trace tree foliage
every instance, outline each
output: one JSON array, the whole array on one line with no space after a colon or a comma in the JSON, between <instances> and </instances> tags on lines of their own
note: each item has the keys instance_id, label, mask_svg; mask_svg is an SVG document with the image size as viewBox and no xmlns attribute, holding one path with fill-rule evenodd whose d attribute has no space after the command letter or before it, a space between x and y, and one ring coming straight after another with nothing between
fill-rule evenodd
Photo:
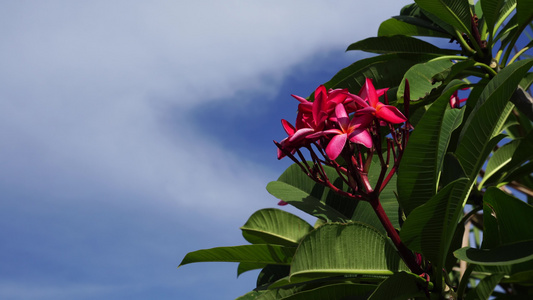
<instances>
[{"instance_id":1,"label":"tree foliage","mask_svg":"<svg viewBox=\"0 0 533 300\"><path fill-rule=\"evenodd\" d=\"M416 0L413 4L405 6L398 15L381 23L377 36L358 41L348 46L348 51L366 51L377 55L353 63L340 71L307 98L295 96L299 103L295 126L284 120L288 137L276 144L279 158L290 159L294 162L277 180L269 183L266 189L284 205L289 204L317 218L315 226L281 209L263 209L253 214L241 229L249 245L205 249L189 253L180 264L209 261L239 261L238 273L261 268L255 289L237 299L485 299L491 295L497 299L512 299L533 294L533 205L533 100L528 90L533 80L533 60L527 52L532 46L533 1L526 0ZM472 235L476 243L467 242Z\"/></svg>"}]
</instances>

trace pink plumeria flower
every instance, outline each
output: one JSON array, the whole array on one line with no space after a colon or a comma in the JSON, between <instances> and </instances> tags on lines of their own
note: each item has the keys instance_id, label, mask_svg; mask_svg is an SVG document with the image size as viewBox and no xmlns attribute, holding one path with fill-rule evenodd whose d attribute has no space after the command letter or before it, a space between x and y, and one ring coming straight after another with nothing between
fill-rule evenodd
<instances>
[{"instance_id":1,"label":"pink plumeria flower","mask_svg":"<svg viewBox=\"0 0 533 300\"><path fill-rule=\"evenodd\" d=\"M293 95L292 96L299 101L298 111L302 113L302 120L309 124L306 126L314 128L318 131L322 129L326 120L327 120L329 116L333 114L337 104L346 102L348 97L348 89L334 89L326 90L325 86L321 85L315 90L314 97L314 101L311 102L304 98L299 96Z\"/></svg>"},{"instance_id":2,"label":"pink plumeria flower","mask_svg":"<svg viewBox=\"0 0 533 300\"><path fill-rule=\"evenodd\" d=\"M363 87L358 97L354 95L351 97L356 104L362 108L356 111L356 115L370 114L375 116L378 119L385 122L393 124L398 124L407 121L407 118L395 107L391 105L386 105L380 102L379 101L379 97L385 93L387 89L381 89L376 91L372 83L371 79L367 78ZM367 101L360 101L364 99Z\"/></svg>"},{"instance_id":3,"label":"pink plumeria flower","mask_svg":"<svg viewBox=\"0 0 533 300\"><path fill-rule=\"evenodd\" d=\"M370 149L373 146L371 134L367 131L367 126L371 123L373 116L368 114L364 114L357 117L357 116L350 120L343 104L339 103L335 109L335 117L338 128L324 130L309 136L309 138L315 138L321 136L325 136L334 135L329 142L325 150L327 155L330 159L334 160L339 156L347 142L348 141L355 143L361 144Z\"/></svg>"}]
</instances>

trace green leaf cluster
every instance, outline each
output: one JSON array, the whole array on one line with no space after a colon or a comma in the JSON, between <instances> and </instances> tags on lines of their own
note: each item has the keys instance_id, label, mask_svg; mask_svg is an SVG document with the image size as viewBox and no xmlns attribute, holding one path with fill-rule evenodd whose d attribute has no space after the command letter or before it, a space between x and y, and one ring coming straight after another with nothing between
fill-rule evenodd
<instances>
[{"instance_id":1,"label":"green leaf cluster","mask_svg":"<svg viewBox=\"0 0 533 300\"><path fill-rule=\"evenodd\" d=\"M318 184L295 163L276 180L267 185L268 193L318 220L313 226L297 216L279 209L262 209L253 214L241 228L243 237L251 244L194 251L186 255L180 265L198 262L217 261L238 262L238 274L260 268L256 289L237 299L487 299L492 295L499 299L508 299L513 295L526 298L533 294L533 175L533 100L529 89L533 81L533 60L527 53L533 45L533 0L416 0L399 11L399 15L383 21L376 35L351 44L346 50L370 52L375 56L359 60L341 70L324 84L328 89L344 88L355 94L360 91L367 78L371 78L376 88L388 88L387 100L404 112L413 126L397 170L374 155L366 172L372 185L380 181L379 174L384 168L393 173L387 185L377 193L387 219L397 233L399 243L384 223L374 204L349 197L336 191L348 192L347 179L334 168L325 166L323 172L334 186ZM461 98L467 94L465 105L454 105L452 100ZM413 269L407 261L414 257L421 271ZM493 292L499 286L510 294ZM468 242L474 236L475 243Z\"/></svg>"}]
</instances>

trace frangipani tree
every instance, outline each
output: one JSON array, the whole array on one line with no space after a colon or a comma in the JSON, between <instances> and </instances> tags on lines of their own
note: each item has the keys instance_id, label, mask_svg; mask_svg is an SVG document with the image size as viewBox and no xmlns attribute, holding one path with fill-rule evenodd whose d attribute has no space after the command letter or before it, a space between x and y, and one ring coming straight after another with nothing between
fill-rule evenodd
<instances>
[{"instance_id":1,"label":"frangipani tree","mask_svg":"<svg viewBox=\"0 0 533 300\"><path fill-rule=\"evenodd\" d=\"M277 143L278 159L291 159L294 163L278 179L267 185L267 190L278 199L281 206L289 204L319 219L313 226L297 216L276 208L264 209L253 214L241 228L248 245L200 250L187 254L179 266L195 262L218 261L239 262L238 274L255 269L261 269L255 289L238 299L485 299L492 295L497 299L533 296L533 102L528 90L533 80L533 59L526 54L532 44L533 1L529 0L418 0L402 9L399 15L382 22L377 36L354 43L348 47L348 51L367 51L378 55L357 61L340 71L329 81L319 86L308 98L292 95L299 103L295 122L281 120L287 136Z\"/></svg>"}]
</instances>

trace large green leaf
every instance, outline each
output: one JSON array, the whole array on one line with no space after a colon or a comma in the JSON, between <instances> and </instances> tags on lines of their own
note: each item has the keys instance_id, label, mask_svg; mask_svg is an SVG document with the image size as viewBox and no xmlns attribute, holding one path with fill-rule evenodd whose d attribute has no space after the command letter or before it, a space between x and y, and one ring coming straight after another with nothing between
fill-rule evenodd
<instances>
[{"instance_id":1,"label":"large green leaf","mask_svg":"<svg viewBox=\"0 0 533 300\"><path fill-rule=\"evenodd\" d=\"M290 265L275 265L271 264L264 267L258 276L257 281L257 287L265 287L276 281L289 275L290 271Z\"/></svg>"},{"instance_id":2,"label":"large green leaf","mask_svg":"<svg viewBox=\"0 0 533 300\"><path fill-rule=\"evenodd\" d=\"M484 236L482 248L487 249L491 249L498 246L528 240L533 240L533 230L531 230L531 220L533 220L533 206L507 194L496 188L492 187L486 190L484 197Z\"/></svg>"},{"instance_id":3,"label":"large green leaf","mask_svg":"<svg viewBox=\"0 0 533 300\"><path fill-rule=\"evenodd\" d=\"M516 0L506 0L505 3L501 9L494 27L493 36L494 36L501 25L503 23L516 7Z\"/></svg>"},{"instance_id":4,"label":"large green leaf","mask_svg":"<svg viewBox=\"0 0 533 300\"><path fill-rule=\"evenodd\" d=\"M468 177L472 180L476 177L487 156L492 149L491 140L500 133L507 118L512 108L509 100L516 89L522 78L533 65L533 59L517 61L504 69L489 82L481 94L472 112L469 116L465 123L457 150L456 154Z\"/></svg>"},{"instance_id":5,"label":"large green leaf","mask_svg":"<svg viewBox=\"0 0 533 300\"><path fill-rule=\"evenodd\" d=\"M504 274L498 273L486 277L481 280L476 287L470 290L466 296L465 300L488 300L491 294L500 281L504 276Z\"/></svg>"},{"instance_id":6,"label":"large green leaf","mask_svg":"<svg viewBox=\"0 0 533 300\"><path fill-rule=\"evenodd\" d=\"M488 27L489 31L492 35L494 31L494 27L500 15L501 8L502 8L505 1L506 0L480 0L482 11L483 9L483 16ZM494 36L493 34L492 37Z\"/></svg>"},{"instance_id":7,"label":"large green leaf","mask_svg":"<svg viewBox=\"0 0 533 300\"><path fill-rule=\"evenodd\" d=\"M436 16L443 21L453 26L462 33L466 33L471 36L471 25L470 27L471 19L470 7L468 1L462 0L414 0L420 8Z\"/></svg>"},{"instance_id":8,"label":"large green leaf","mask_svg":"<svg viewBox=\"0 0 533 300\"><path fill-rule=\"evenodd\" d=\"M236 300L253 300L258 299L259 296L269 291L264 290L259 290L257 291L253 290L255 291L251 291L235 299Z\"/></svg>"},{"instance_id":9,"label":"large green leaf","mask_svg":"<svg viewBox=\"0 0 533 300\"><path fill-rule=\"evenodd\" d=\"M297 292L282 299L287 300L336 300L340 299L361 300L366 300L370 294L374 291L376 285L349 283L335 283Z\"/></svg>"},{"instance_id":10,"label":"large green leaf","mask_svg":"<svg viewBox=\"0 0 533 300\"><path fill-rule=\"evenodd\" d=\"M263 263L245 262L240 262L237 269L237 277L238 277L242 274L248 271L260 269L264 268L268 264Z\"/></svg>"},{"instance_id":11,"label":"large green leaf","mask_svg":"<svg viewBox=\"0 0 533 300\"><path fill-rule=\"evenodd\" d=\"M387 54L360 60L345 68L340 71L329 81L324 85L328 88L348 88L353 93L358 94L365 82L366 78L372 78L376 88L389 88L399 86L405 72L412 66L416 64L430 59L435 57L434 55L404 54L392 53L394 54Z\"/></svg>"},{"instance_id":12,"label":"large green leaf","mask_svg":"<svg viewBox=\"0 0 533 300\"><path fill-rule=\"evenodd\" d=\"M241 228L244 238L249 242L253 244L273 244L296 247L301 239L314 228L304 220L297 216L279 209L269 208L256 211Z\"/></svg>"},{"instance_id":13,"label":"large green leaf","mask_svg":"<svg viewBox=\"0 0 533 300\"><path fill-rule=\"evenodd\" d=\"M452 134L461 124L465 110L464 108L458 109L447 108L445 112L444 117L442 123L441 132L439 136L436 171L437 171L437 186L444 186L440 180L442 172L443 172L446 153L452 137ZM460 176L463 176L462 169L461 169Z\"/></svg>"},{"instance_id":14,"label":"large green leaf","mask_svg":"<svg viewBox=\"0 0 533 300\"><path fill-rule=\"evenodd\" d=\"M446 85L454 79L460 79L465 77L464 71L468 69L472 69L476 63L476 61L472 59L463 60L455 63L449 68L445 69L441 72L436 74L432 77L432 81L436 82L441 81Z\"/></svg>"},{"instance_id":15,"label":"large green leaf","mask_svg":"<svg viewBox=\"0 0 533 300\"><path fill-rule=\"evenodd\" d=\"M418 4L414 3L406 5L402 8L399 16L395 16L394 18L407 23L425 28L436 31L447 33L448 37L452 37L456 35L454 28L449 24L443 21L439 18L433 14L427 11L420 8Z\"/></svg>"},{"instance_id":16,"label":"large green leaf","mask_svg":"<svg viewBox=\"0 0 533 300\"><path fill-rule=\"evenodd\" d=\"M441 73L445 70L449 69L453 64L449 58L438 58L412 66L405 74L397 92L397 98L402 102L405 88L405 80L409 80L410 94L411 101L418 101L430 94L431 91L439 87L441 83L439 82L434 82L433 77L437 74Z\"/></svg>"},{"instance_id":17,"label":"large green leaf","mask_svg":"<svg viewBox=\"0 0 533 300\"><path fill-rule=\"evenodd\" d=\"M422 277L412 273L402 271L394 274L382 282L368 300L382 300L380 299L397 300L412 299L416 297L426 297L425 291L420 288L429 285Z\"/></svg>"},{"instance_id":18,"label":"large green leaf","mask_svg":"<svg viewBox=\"0 0 533 300\"><path fill-rule=\"evenodd\" d=\"M454 254L457 258L474 264L491 266L498 265L507 265L520 263L533 260L533 240L529 240L507 244L488 249L478 249L467 247L462 248L455 251Z\"/></svg>"},{"instance_id":19,"label":"large green leaf","mask_svg":"<svg viewBox=\"0 0 533 300\"><path fill-rule=\"evenodd\" d=\"M411 97L411 101L418 101L431 93L431 91L439 87L441 83L439 82L434 82L433 77L437 74L441 73L445 70L449 69L453 64L449 58L436 58L426 62L414 65L407 71L403 77L404 79L400 84L396 97L402 101L405 88L405 79L409 80L409 93Z\"/></svg>"},{"instance_id":20,"label":"large green leaf","mask_svg":"<svg viewBox=\"0 0 533 300\"><path fill-rule=\"evenodd\" d=\"M381 23L381 24L378 30L378 36L391 36L395 35L418 36L449 38L452 37L447 33L430 29L412 24L401 21L395 18L391 18Z\"/></svg>"},{"instance_id":21,"label":"large green leaf","mask_svg":"<svg viewBox=\"0 0 533 300\"><path fill-rule=\"evenodd\" d=\"M455 181L449 184L441 190L426 203L414 209L405 221L400 232L400 237L407 247L422 254L426 257L434 264L437 271L441 270L445 263L446 258L456 230L459 218L462 214L463 202L463 192L467 186L468 180L464 178Z\"/></svg>"},{"instance_id":22,"label":"large green leaf","mask_svg":"<svg viewBox=\"0 0 533 300\"><path fill-rule=\"evenodd\" d=\"M400 258L395 249L386 236L373 228L361 223L352 223L346 224L330 223L321 226L303 239L293 259L291 266L291 278L297 276L312 276L321 277L329 275L354 274L381 275L391 275L395 272L408 269Z\"/></svg>"},{"instance_id":23,"label":"large green leaf","mask_svg":"<svg viewBox=\"0 0 533 300\"><path fill-rule=\"evenodd\" d=\"M447 88L439 98L429 109L422 118L411 135L398 170L398 182L397 182L400 205L407 215L415 208L426 202L436 193L439 173L438 167L444 158L444 151L440 151L439 146L445 148L444 137L449 135L450 131L453 127L448 126L448 120L443 124L446 109L449 105L449 100L454 91L465 84L461 81L457 80L449 84Z\"/></svg>"},{"instance_id":24,"label":"large green leaf","mask_svg":"<svg viewBox=\"0 0 533 300\"><path fill-rule=\"evenodd\" d=\"M270 182L267 186L268 192L279 199L284 201L309 214L327 221L332 221L345 222L349 221L357 205L358 201L347 197L341 196L330 189L323 186L310 179L301 169L297 164L293 164L279 177L277 181ZM336 171L333 168L325 167L328 178L340 188L343 189L343 183Z\"/></svg>"},{"instance_id":25,"label":"large green leaf","mask_svg":"<svg viewBox=\"0 0 533 300\"><path fill-rule=\"evenodd\" d=\"M483 197L484 203L483 209L484 221L484 231L482 249L491 250L503 246L512 245L515 243L525 242L533 240L533 231L530 224L533 217L533 206L507 194L495 187L489 187ZM483 273L502 273L508 275L504 280L506 282L531 283L533 279L533 259L518 263L505 265L476 265L476 271ZM531 252L531 247L527 248Z\"/></svg>"},{"instance_id":26,"label":"large green leaf","mask_svg":"<svg viewBox=\"0 0 533 300\"><path fill-rule=\"evenodd\" d=\"M489 178L504 167L511 161L516 150L520 144L521 139L515 139L499 148L490 158L485 169L485 173L482 180L479 184L480 189ZM531 148L527 150L529 154L533 155Z\"/></svg>"},{"instance_id":27,"label":"large green leaf","mask_svg":"<svg viewBox=\"0 0 533 300\"><path fill-rule=\"evenodd\" d=\"M521 28L525 28L533 19L533 0L517 0L516 11L516 12L518 23Z\"/></svg>"},{"instance_id":28,"label":"large green leaf","mask_svg":"<svg viewBox=\"0 0 533 300\"><path fill-rule=\"evenodd\" d=\"M352 44L347 49L347 51L354 50L359 50L369 52L382 54L387 53L420 53L424 54L426 53L448 55L455 55L461 52L457 50L444 49L434 46L434 45L416 38L403 35L395 35L393 36L389 36L373 37L362 40Z\"/></svg>"},{"instance_id":29,"label":"large green leaf","mask_svg":"<svg viewBox=\"0 0 533 300\"><path fill-rule=\"evenodd\" d=\"M290 264L296 248L292 247L287 247L276 245L271 245L262 244L258 245L247 245L224 247L219 247L194 251L187 254L178 267L191 263L202 262L244 262L253 263L276 264Z\"/></svg>"}]
</instances>

